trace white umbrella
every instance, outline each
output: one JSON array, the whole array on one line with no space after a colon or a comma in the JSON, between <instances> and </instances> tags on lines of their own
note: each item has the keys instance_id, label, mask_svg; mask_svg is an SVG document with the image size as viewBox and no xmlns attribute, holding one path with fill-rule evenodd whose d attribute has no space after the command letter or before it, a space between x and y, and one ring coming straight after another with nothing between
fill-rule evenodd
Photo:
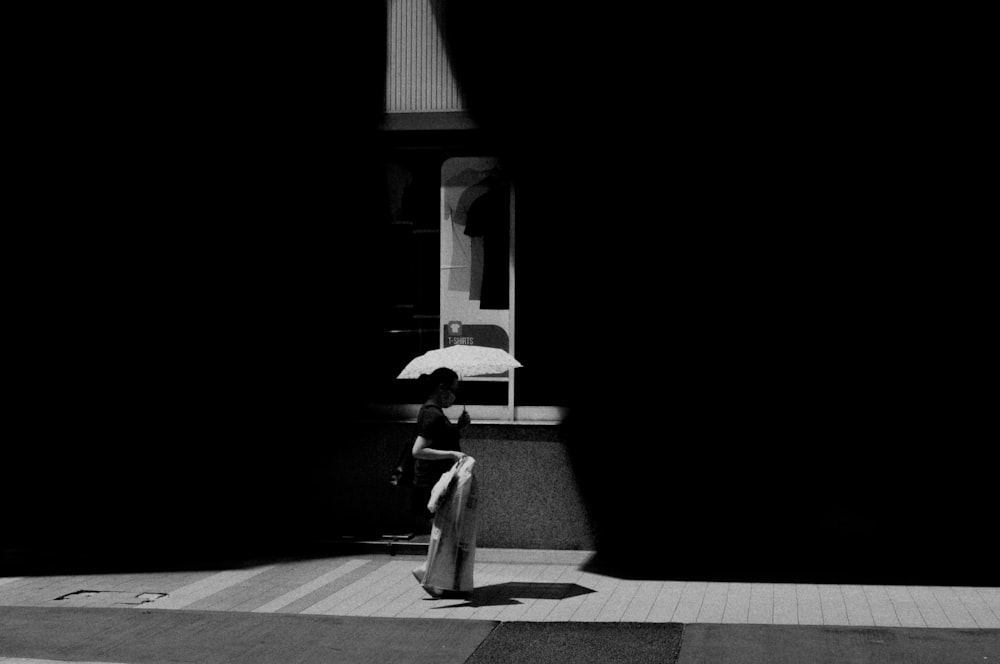
<instances>
[{"instance_id":1,"label":"white umbrella","mask_svg":"<svg viewBox=\"0 0 1000 664\"><path fill-rule=\"evenodd\" d=\"M438 368L445 367L452 369L461 377L487 375L503 373L513 368L523 367L521 363L503 349L470 345L455 345L444 348L432 350L411 360L396 379L412 379L424 374L429 374Z\"/></svg>"}]
</instances>

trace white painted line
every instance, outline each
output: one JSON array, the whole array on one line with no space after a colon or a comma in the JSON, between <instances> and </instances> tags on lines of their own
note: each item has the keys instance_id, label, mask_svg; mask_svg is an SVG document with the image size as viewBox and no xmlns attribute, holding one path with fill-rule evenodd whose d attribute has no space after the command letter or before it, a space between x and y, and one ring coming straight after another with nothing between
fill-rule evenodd
<instances>
[{"instance_id":1,"label":"white painted line","mask_svg":"<svg viewBox=\"0 0 1000 664\"><path fill-rule=\"evenodd\" d=\"M280 596L253 610L253 612L261 612L268 613L275 612L288 605L358 568L369 562L369 560L351 559L338 567L303 585Z\"/></svg>"},{"instance_id":2,"label":"white painted line","mask_svg":"<svg viewBox=\"0 0 1000 664\"><path fill-rule=\"evenodd\" d=\"M269 570L276 566L270 565L243 570L221 572L182 587L172 592L167 596L142 605L143 609L180 609L220 591L240 583Z\"/></svg>"}]
</instances>

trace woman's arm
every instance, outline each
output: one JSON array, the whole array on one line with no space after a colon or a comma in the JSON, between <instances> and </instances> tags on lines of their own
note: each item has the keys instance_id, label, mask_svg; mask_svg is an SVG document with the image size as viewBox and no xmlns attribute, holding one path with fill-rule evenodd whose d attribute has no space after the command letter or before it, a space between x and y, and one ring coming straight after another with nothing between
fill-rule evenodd
<instances>
[{"instance_id":1,"label":"woman's arm","mask_svg":"<svg viewBox=\"0 0 1000 664\"><path fill-rule=\"evenodd\" d=\"M432 447L433 441L418 435L413 447L412 454L414 458L424 460L459 460L466 455L460 452L444 450L437 450Z\"/></svg>"}]
</instances>

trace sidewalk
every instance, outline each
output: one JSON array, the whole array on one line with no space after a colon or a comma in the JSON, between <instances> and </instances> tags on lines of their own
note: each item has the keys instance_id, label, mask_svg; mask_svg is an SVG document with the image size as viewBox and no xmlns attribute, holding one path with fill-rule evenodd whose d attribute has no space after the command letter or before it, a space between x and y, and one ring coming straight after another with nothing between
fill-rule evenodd
<instances>
[{"instance_id":1,"label":"sidewalk","mask_svg":"<svg viewBox=\"0 0 1000 664\"><path fill-rule=\"evenodd\" d=\"M510 626L495 635L526 633L531 629L586 629L595 634L613 624L640 639L679 639L680 627L700 626L684 638L688 644L707 629L743 626L752 634L763 626L775 627L769 634L808 633L799 628L830 629L895 630L894 634L923 633L925 639L965 636L997 647L991 659L1000 657L1000 588L722 582L623 579L589 565L592 552L478 549L476 567L476 592L471 600L432 600L416 585L410 573L423 557L405 554L353 553L312 558L253 560L219 569L0 578L0 605L8 622L29 610L36 625L41 614L67 616L71 623L88 617L130 622L129 613L171 621L194 621L194 634L223 614L240 626L227 633L237 640L261 631L269 616L277 616L286 629L306 629L286 617L311 618L305 625L312 631L323 617L336 617L342 629L348 620L354 633L376 624L392 633L427 633L428 625L438 621L444 643L460 634L476 648L454 653L456 662L465 662L499 625ZM0 657L45 655L46 643L15 642L9 624L0 635ZM161 642L171 642L170 630L162 623ZM386 641L376 628L371 639L377 645Z\"/></svg>"}]
</instances>

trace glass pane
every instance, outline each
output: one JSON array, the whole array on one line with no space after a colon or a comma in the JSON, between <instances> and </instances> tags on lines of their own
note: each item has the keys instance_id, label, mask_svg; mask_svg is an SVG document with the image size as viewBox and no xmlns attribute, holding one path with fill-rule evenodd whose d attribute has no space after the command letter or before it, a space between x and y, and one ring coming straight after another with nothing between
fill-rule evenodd
<instances>
[{"instance_id":1,"label":"glass pane","mask_svg":"<svg viewBox=\"0 0 1000 664\"><path fill-rule=\"evenodd\" d=\"M456 157L445 160L441 167L440 302L441 346L464 345L486 346L510 351L510 184L498 159L491 157ZM465 379L474 382L507 382L507 373Z\"/></svg>"}]
</instances>

